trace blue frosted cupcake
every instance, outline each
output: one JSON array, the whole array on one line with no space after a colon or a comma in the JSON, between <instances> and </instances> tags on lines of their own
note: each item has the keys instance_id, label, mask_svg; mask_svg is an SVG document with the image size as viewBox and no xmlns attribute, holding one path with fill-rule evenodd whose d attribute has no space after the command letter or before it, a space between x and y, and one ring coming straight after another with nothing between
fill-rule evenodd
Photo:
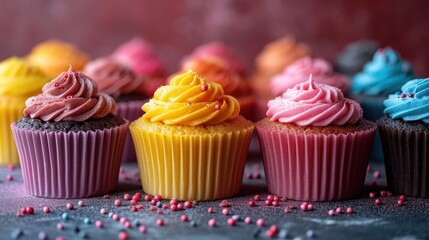
<instances>
[{"instance_id":1,"label":"blue frosted cupcake","mask_svg":"<svg viewBox=\"0 0 429 240\"><path fill-rule=\"evenodd\" d=\"M410 80L415 78L412 66L409 62L401 59L400 54L390 48L386 48L380 49L374 54L372 61L365 64L363 70L355 75L352 79L349 96L360 103L364 112L364 118L373 121L375 121L383 116L384 107L383 102L389 94L392 94L399 90L403 84ZM383 159L383 155L380 140L377 133L369 161L381 162Z\"/></svg>"},{"instance_id":2,"label":"blue frosted cupcake","mask_svg":"<svg viewBox=\"0 0 429 240\"><path fill-rule=\"evenodd\" d=\"M401 92L395 94L389 95L388 99L384 101L385 108L384 113L387 115L377 121L379 129L384 152L386 171L388 186L394 193L401 194L405 194L408 196L429 198L429 109L429 78L413 80L408 82L401 88Z\"/></svg>"},{"instance_id":3,"label":"blue frosted cupcake","mask_svg":"<svg viewBox=\"0 0 429 240\"><path fill-rule=\"evenodd\" d=\"M344 50L340 53L336 59L334 66L336 71L349 77L351 77L362 70L365 64L371 61L374 54L380 47L378 43L369 40L361 40L348 44Z\"/></svg>"}]
</instances>

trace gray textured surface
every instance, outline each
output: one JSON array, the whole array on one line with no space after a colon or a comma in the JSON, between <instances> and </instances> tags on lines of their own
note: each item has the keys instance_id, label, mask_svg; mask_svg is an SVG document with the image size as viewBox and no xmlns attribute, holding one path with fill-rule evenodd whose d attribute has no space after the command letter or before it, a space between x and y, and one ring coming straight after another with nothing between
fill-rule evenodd
<instances>
[{"instance_id":1,"label":"gray textured surface","mask_svg":"<svg viewBox=\"0 0 429 240\"><path fill-rule=\"evenodd\" d=\"M137 212L132 212L130 202L122 199L125 192L132 195L136 192L142 192L137 179L138 173L136 164L123 164L124 171L120 176L120 184L116 192L110 194L110 199L96 198L83 199L85 206L78 207L79 199L67 200L60 200L36 198L25 193L25 188L22 182L20 169L10 170L4 167L0 168L0 239L12 239L19 229L23 231L19 239L38 239L40 232L44 232L49 239L55 239L59 236L69 239L80 239L84 237L91 239L118 239L118 233L125 228L131 239L264 239L267 230L275 223L281 230L288 230L287 239L428 239L429 200L408 198L403 206L397 206L398 196L380 197L383 203L377 207L368 196L370 190L379 192L386 186L382 165L373 165L367 177L367 183L374 181L373 172L380 169L381 177L376 179L377 186L368 186L359 198L351 200L334 202L314 202L314 210L305 212L298 209L292 210L289 214L283 211L286 206L298 205L302 202L292 201L280 202L280 207L265 206L263 200L259 201L257 207L249 207L248 202L256 194L261 194L261 199L268 197L264 182L262 165L259 158L253 154L247 165L242 188L238 196L227 200L231 203L229 216L223 215L218 201L201 202L189 209L175 212L164 210L162 214L150 210L150 203L142 201L144 209ZM117 213L122 217L127 217L134 225L138 221L147 227L147 233L141 234L136 226L127 229L120 223L100 213L100 208L105 208L110 212ZM332 217L328 215L328 210L342 207L344 211L348 206L353 208L354 214L339 214ZM34 215L15 216L19 208L27 206L35 207ZM241 219L236 226L229 226L226 220L234 215L239 215ZM261 172L261 179L246 179L246 173ZM191 221L195 221L196 227L179 219L185 213ZM258 227L255 223L258 218L265 219L265 227ZM207 225L210 218L216 219L218 225L213 228ZM99 229L93 223L97 220L102 220L105 228ZM123 206L114 207L114 201L119 198L123 200ZM166 223L163 227L158 227L155 221L160 218ZM244 223L243 219L249 216L254 220L251 224ZM66 210L66 203L74 204L75 210ZM61 217L65 211L71 218L65 222ZM61 222L65 225L63 230L56 229L56 225ZM51 213L47 214L42 210L45 205L51 209ZM212 206L216 211L211 215L206 210ZM13 175L14 180L9 182L6 178L8 174ZM84 224L84 217L91 219L91 224ZM164 199L162 203L169 203Z\"/></svg>"}]
</instances>

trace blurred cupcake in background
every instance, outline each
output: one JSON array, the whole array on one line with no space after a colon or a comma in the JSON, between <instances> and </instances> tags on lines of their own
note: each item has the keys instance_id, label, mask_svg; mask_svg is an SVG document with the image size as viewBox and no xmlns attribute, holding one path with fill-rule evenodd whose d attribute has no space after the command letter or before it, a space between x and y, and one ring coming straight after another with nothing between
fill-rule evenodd
<instances>
[{"instance_id":1,"label":"blurred cupcake in background","mask_svg":"<svg viewBox=\"0 0 429 240\"><path fill-rule=\"evenodd\" d=\"M412 66L408 61L402 60L398 52L390 48L378 49L373 57L373 59L364 66L363 70L355 75L352 79L349 94L349 96L360 103L364 111L364 118L373 121L375 121L383 116L384 107L383 102L389 94L392 94L400 90L401 86L410 80L415 78ZM378 162L383 161L383 153L379 136L377 135L374 142L374 146L371 154L370 161Z\"/></svg>"},{"instance_id":2,"label":"blurred cupcake in background","mask_svg":"<svg viewBox=\"0 0 429 240\"><path fill-rule=\"evenodd\" d=\"M387 182L390 190L397 194L404 194L411 197L418 197L429 198L429 119L429 78L412 80L404 84L399 92L388 96L384 103L385 107L384 112L387 115L377 121L379 129L384 152Z\"/></svg>"},{"instance_id":3,"label":"blurred cupcake in background","mask_svg":"<svg viewBox=\"0 0 429 240\"><path fill-rule=\"evenodd\" d=\"M25 100L31 96L40 92L44 84L48 82L49 79L42 70L21 58L16 57L12 57L0 62L0 165L19 165L19 160L17 151L10 126L12 122L16 121L20 118L25 107Z\"/></svg>"},{"instance_id":4,"label":"blurred cupcake in background","mask_svg":"<svg viewBox=\"0 0 429 240\"><path fill-rule=\"evenodd\" d=\"M372 58L375 52L380 48L379 44L373 41L367 40L361 40L348 44L344 50L339 54L335 61L334 67L337 72L341 73L350 77L354 76L354 75L362 70L365 64L369 62Z\"/></svg>"},{"instance_id":5,"label":"blurred cupcake in background","mask_svg":"<svg viewBox=\"0 0 429 240\"><path fill-rule=\"evenodd\" d=\"M347 93L350 83L349 79L345 76L334 72L332 67L329 62L319 58L304 57L292 64L285 68L283 72L274 76L271 80L270 85L270 91L274 96L278 96L285 92L287 89L292 88L297 84L302 82L311 74L314 81L320 83L333 86L339 88L343 93Z\"/></svg>"},{"instance_id":6,"label":"blurred cupcake in background","mask_svg":"<svg viewBox=\"0 0 429 240\"><path fill-rule=\"evenodd\" d=\"M57 76L62 72L67 70L71 66L78 71L82 70L89 59L88 55L82 52L75 46L73 44L62 41L56 40L50 40L37 44L26 57L29 62L37 66L45 72L49 77L53 78Z\"/></svg>"},{"instance_id":7,"label":"blurred cupcake in background","mask_svg":"<svg viewBox=\"0 0 429 240\"><path fill-rule=\"evenodd\" d=\"M285 68L299 59L310 55L310 49L306 44L300 43L290 36L287 36L274 41L266 45L256 57L255 62L255 70L251 80L251 86L257 98L256 120L264 118L267 102L274 97L270 90L269 84L273 76L282 72Z\"/></svg>"},{"instance_id":8,"label":"blurred cupcake in background","mask_svg":"<svg viewBox=\"0 0 429 240\"><path fill-rule=\"evenodd\" d=\"M158 87L164 84L166 80L165 65L163 61L158 57L153 47L146 41L142 38L136 37L121 45L115 49L111 57L131 68L135 73L138 77L142 77L148 80L147 89L153 94Z\"/></svg>"},{"instance_id":9,"label":"blurred cupcake in background","mask_svg":"<svg viewBox=\"0 0 429 240\"><path fill-rule=\"evenodd\" d=\"M240 105L240 114L249 119L251 118L255 104L255 98L248 83L244 77L231 70L230 65L222 59L217 57L205 55L201 55L190 58L183 62L181 72L185 72L191 69L199 75L221 85L224 90L225 94L230 95L236 98Z\"/></svg>"}]
</instances>

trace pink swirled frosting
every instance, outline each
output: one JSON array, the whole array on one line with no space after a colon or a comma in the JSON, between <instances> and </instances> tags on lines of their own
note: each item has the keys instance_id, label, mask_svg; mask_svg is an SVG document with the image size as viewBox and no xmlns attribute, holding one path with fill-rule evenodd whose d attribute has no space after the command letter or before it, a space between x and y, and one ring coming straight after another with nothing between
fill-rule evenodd
<instances>
[{"instance_id":1,"label":"pink swirled frosting","mask_svg":"<svg viewBox=\"0 0 429 240\"><path fill-rule=\"evenodd\" d=\"M285 68L283 72L279 74L274 76L271 80L270 85L270 89L271 93L277 96L285 92L289 88L293 88L297 84L303 82L304 79L311 74L312 74L314 81L320 83L329 85L334 86L341 89L343 92L347 92L350 85L350 81L347 77L340 74L334 72L331 64L326 61L322 59L318 58L313 59L309 57L306 57L299 60Z\"/></svg>"},{"instance_id":2,"label":"pink swirled frosting","mask_svg":"<svg viewBox=\"0 0 429 240\"><path fill-rule=\"evenodd\" d=\"M145 78L141 77L137 77L135 73L128 67L112 58L106 58L100 58L90 62L86 65L83 72L97 83L99 90L108 94L115 97L126 94L133 93L148 93L145 90Z\"/></svg>"},{"instance_id":3,"label":"pink swirled frosting","mask_svg":"<svg viewBox=\"0 0 429 240\"><path fill-rule=\"evenodd\" d=\"M85 75L69 68L69 70L60 74L58 77L43 86L42 93L37 96L31 97L25 102L26 106L24 110L24 116L35 118L39 118L45 121L53 121L57 122L65 120L81 122L91 118L94 119L101 118L115 111L116 105L115 101L108 95L103 93L98 92L98 86L94 81Z\"/></svg>"},{"instance_id":4,"label":"pink swirled frosting","mask_svg":"<svg viewBox=\"0 0 429 240\"><path fill-rule=\"evenodd\" d=\"M316 126L339 125L356 124L362 117L363 111L359 104L351 99L345 98L341 90L332 86L314 82L310 76L309 80L296 85L292 88L288 89L280 96L268 102L268 108L267 115L271 121L278 121L284 123L294 123L300 126L306 126L311 125Z\"/></svg>"}]
</instances>

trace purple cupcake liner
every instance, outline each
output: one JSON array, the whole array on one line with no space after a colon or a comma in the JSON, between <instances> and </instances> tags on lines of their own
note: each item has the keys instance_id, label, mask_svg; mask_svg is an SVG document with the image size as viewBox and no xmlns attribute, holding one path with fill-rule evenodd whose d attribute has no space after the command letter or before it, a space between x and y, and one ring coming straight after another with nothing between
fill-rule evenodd
<instances>
[{"instance_id":1,"label":"purple cupcake liner","mask_svg":"<svg viewBox=\"0 0 429 240\"><path fill-rule=\"evenodd\" d=\"M101 130L82 132L50 132L24 129L18 127L13 123L11 126L17 146L20 159L23 178L26 189L31 195L49 198L81 198L102 195L115 189L117 185L122 153L124 144L124 140L127 133L128 123L112 128Z\"/></svg>"},{"instance_id":2,"label":"purple cupcake liner","mask_svg":"<svg viewBox=\"0 0 429 240\"><path fill-rule=\"evenodd\" d=\"M141 108L143 104L147 102L147 100L142 100L138 101L117 102L117 107L115 113L116 115L128 120L130 122L135 120L142 116L143 112ZM127 134L125 140L123 155L121 156L122 162L136 162L137 159L135 149L131 135L127 128Z\"/></svg>"}]
</instances>

